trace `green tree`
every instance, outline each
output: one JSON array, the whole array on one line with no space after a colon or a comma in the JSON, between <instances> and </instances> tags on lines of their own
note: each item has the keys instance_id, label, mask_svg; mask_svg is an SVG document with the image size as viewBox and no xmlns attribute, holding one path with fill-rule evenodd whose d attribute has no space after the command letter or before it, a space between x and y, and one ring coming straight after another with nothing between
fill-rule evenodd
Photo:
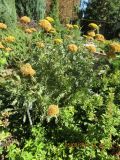
<instances>
[{"instance_id":1,"label":"green tree","mask_svg":"<svg viewBox=\"0 0 120 160\"><path fill-rule=\"evenodd\" d=\"M59 0L52 0L51 8L51 12L50 13L51 17L53 17L56 23L59 24L60 23L59 18Z\"/></svg>"},{"instance_id":2,"label":"green tree","mask_svg":"<svg viewBox=\"0 0 120 160\"><path fill-rule=\"evenodd\" d=\"M90 19L99 20L103 20L112 22L116 22L120 21L120 0L98 0L100 1L96 0L91 0L88 4L88 6L85 12L85 17Z\"/></svg>"},{"instance_id":3,"label":"green tree","mask_svg":"<svg viewBox=\"0 0 120 160\"><path fill-rule=\"evenodd\" d=\"M10 26L12 26L16 23L17 19L16 15L15 0L0 0L0 21L5 23Z\"/></svg>"},{"instance_id":4,"label":"green tree","mask_svg":"<svg viewBox=\"0 0 120 160\"><path fill-rule=\"evenodd\" d=\"M45 14L46 2L45 0L16 0L16 7L18 16L22 16L25 15L30 17L35 20L38 20L43 18Z\"/></svg>"}]
</instances>

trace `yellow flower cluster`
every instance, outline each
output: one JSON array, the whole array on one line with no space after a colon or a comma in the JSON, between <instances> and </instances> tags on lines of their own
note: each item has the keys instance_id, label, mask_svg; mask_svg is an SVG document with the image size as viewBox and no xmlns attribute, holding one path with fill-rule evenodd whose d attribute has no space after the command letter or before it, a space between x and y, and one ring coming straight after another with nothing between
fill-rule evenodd
<instances>
[{"instance_id":1,"label":"yellow flower cluster","mask_svg":"<svg viewBox=\"0 0 120 160\"><path fill-rule=\"evenodd\" d=\"M95 53L96 52L96 48L95 45L89 44L90 45L86 45L86 48L90 51L88 52Z\"/></svg>"},{"instance_id":2,"label":"yellow flower cluster","mask_svg":"<svg viewBox=\"0 0 120 160\"><path fill-rule=\"evenodd\" d=\"M55 116L59 115L59 109L58 105L50 105L48 109L47 114L49 116Z\"/></svg>"},{"instance_id":3,"label":"yellow flower cluster","mask_svg":"<svg viewBox=\"0 0 120 160\"><path fill-rule=\"evenodd\" d=\"M54 19L53 18L48 16L47 18L46 16L46 20L50 22L50 23L54 22Z\"/></svg>"},{"instance_id":4,"label":"yellow flower cluster","mask_svg":"<svg viewBox=\"0 0 120 160\"><path fill-rule=\"evenodd\" d=\"M57 39L54 39L54 43L57 44L62 44L63 42L63 40L59 38L55 38Z\"/></svg>"},{"instance_id":5,"label":"yellow flower cluster","mask_svg":"<svg viewBox=\"0 0 120 160\"><path fill-rule=\"evenodd\" d=\"M24 16L20 18L20 21L23 23L30 23L30 21L31 21L29 17L25 16Z\"/></svg>"},{"instance_id":6,"label":"yellow flower cluster","mask_svg":"<svg viewBox=\"0 0 120 160\"><path fill-rule=\"evenodd\" d=\"M0 49L4 49L5 48L1 42L0 43Z\"/></svg>"},{"instance_id":7,"label":"yellow flower cluster","mask_svg":"<svg viewBox=\"0 0 120 160\"><path fill-rule=\"evenodd\" d=\"M67 29L70 29L68 30L73 29L73 25L71 24L66 24Z\"/></svg>"},{"instance_id":8,"label":"yellow flower cluster","mask_svg":"<svg viewBox=\"0 0 120 160\"><path fill-rule=\"evenodd\" d=\"M10 52L8 51L12 51L12 49L8 47L4 49L6 50L4 51Z\"/></svg>"},{"instance_id":9,"label":"yellow flower cluster","mask_svg":"<svg viewBox=\"0 0 120 160\"><path fill-rule=\"evenodd\" d=\"M94 40L94 38L88 35L83 35L84 38L86 38L86 40Z\"/></svg>"},{"instance_id":10,"label":"yellow flower cluster","mask_svg":"<svg viewBox=\"0 0 120 160\"><path fill-rule=\"evenodd\" d=\"M50 33L51 33L55 34L56 32L56 30L53 26L49 32Z\"/></svg>"},{"instance_id":11,"label":"yellow flower cluster","mask_svg":"<svg viewBox=\"0 0 120 160\"><path fill-rule=\"evenodd\" d=\"M100 34L96 34L95 37L96 40L103 42L105 41L105 39L104 35Z\"/></svg>"},{"instance_id":12,"label":"yellow flower cluster","mask_svg":"<svg viewBox=\"0 0 120 160\"><path fill-rule=\"evenodd\" d=\"M48 20L44 19L39 22L40 27L46 31L47 32L48 32L52 29L52 25L51 24Z\"/></svg>"},{"instance_id":13,"label":"yellow flower cluster","mask_svg":"<svg viewBox=\"0 0 120 160\"><path fill-rule=\"evenodd\" d=\"M0 23L0 29L6 29L7 27L7 25L3 23Z\"/></svg>"},{"instance_id":14,"label":"yellow flower cluster","mask_svg":"<svg viewBox=\"0 0 120 160\"><path fill-rule=\"evenodd\" d=\"M98 25L94 23L90 23L88 26L92 29L94 29L98 30L99 28L99 26Z\"/></svg>"},{"instance_id":15,"label":"yellow flower cluster","mask_svg":"<svg viewBox=\"0 0 120 160\"><path fill-rule=\"evenodd\" d=\"M29 28L25 29L25 32L30 34L34 32L36 32L38 31L34 28Z\"/></svg>"},{"instance_id":16,"label":"yellow flower cluster","mask_svg":"<svg viewBox=\"0 0 120 160\"><path fill-rule=\"evenodd\" d=\"M35 75L36 73L36 71L31 67L32 66L28 63L25 64L20 67L20 69L21 73L26 76L31 76L31 77Z\"/></svg>"},{"instance_id":17,"label":"yellow flower cluster","mask_svg":"<svg viewBox=\"0 0 120 160\"><path fill-rule=\"evenodd\" d=\"M110 44L109 47L110 47L110 51L115 53L116 52L120 52L120 43L114 42Z\"/></svg>"},{"instance_id":18,"label":"yellow flower cluster","mask_svg":"<svg viewBox=\"0 0 120 160\"><path fill-rule=\"evenodd\" d=\"M74 30L75 29L79 29L79 26L77 25L73 25Z\"/></svg>"},{"instance_id":19,"label":"yellow flower cluster","mask_svg":"<svg viewBox=\"0 0 120 160\"><path fill-rule=\"evenodd\" d=\"M15 41L15 37L13 36L9 36L5 38L5 41L10 43Z\"/></svg>"},{"instance_id":20,"label":"yellow flower cluster","mask_svg":"<svg viewBox=\"0 0 120 160\"><path fill-rule=\"evenodd\" d=\"M95 32L92 30L91 30L87 32L87 35L93 37L95 37Z\"/></svg>"},{"instance_id":21,"label":"yellow flower cluster","mask_svg":"<svg viewBox=\"0 0 120 160\"><path fill-rule=\"evenodd\" d=\"M78 48L75 44L70 44L69 43L68 48L69 51L74 53L77 52Z\"/></svg>"},{"instance_id":22,"label":"yellow flower cluster","mask_svg":"<svg viewBox=\"0 0 120 160\"><path fill-rule=\"evenodd\" d=\"M37 42L36 45L38 48L44 48L45 46L43 42Z\"/></svg>"}]
</instances>

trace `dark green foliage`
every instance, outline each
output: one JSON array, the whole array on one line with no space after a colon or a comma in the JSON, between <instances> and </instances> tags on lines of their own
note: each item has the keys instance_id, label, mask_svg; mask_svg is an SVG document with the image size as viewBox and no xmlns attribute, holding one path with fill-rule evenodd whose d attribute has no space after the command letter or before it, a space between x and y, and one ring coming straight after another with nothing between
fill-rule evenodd
<instances>
[{"instance_id":1,"label":"dark green foliage","mask_svg":"<svg viewBox=\"0 0 120 160\"><path fill-rule=\"evenodd\" d=\"M3 22L10 26L13 26L16 22L17 18L16 17L16 11L15 4L15 0L0 0L0 22Z\"/></svg>"},{"instance_id":2,"label":"dark green foliage","mask_svg":"<svg viewBox=\"0 0 120 160\"><path fill-rule=\"evenodd\" d=\"M46 1L44 0L16 0L16 7L18 16L23 16L25 15L30 17L35 20L38 20L43 18L45 13Z\"/></svg>"},{"instance_id":3,"label":"dark green foliage","mask_svg":"<svg viewBox=\"0 0 120 160\"><path fill-rule=\"evenodd\" d=\"M96 0L91 0L91 1L88 5L87 9L85 13L85 17L89 19L99 20L103 20L107 21L114 22L114 23L119 21L120 19L120 1L118 0L98 0L100 1Z\"/></svg>"}]
</instances>

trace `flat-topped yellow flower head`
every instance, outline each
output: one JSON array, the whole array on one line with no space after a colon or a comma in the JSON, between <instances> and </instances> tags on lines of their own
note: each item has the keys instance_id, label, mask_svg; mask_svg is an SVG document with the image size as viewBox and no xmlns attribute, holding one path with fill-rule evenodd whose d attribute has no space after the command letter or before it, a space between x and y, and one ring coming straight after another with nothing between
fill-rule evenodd
<instances>
[{"instance_id":1,"label":"flat-topped yellow flower head","mask_svg":"<svg viewBox=\"0 0 120 160\"><path fill-rule=\"evenodd\" d=\"M50 105L48 109L47 114L49 116L58 116L59 114L59 109L58 105L53 105L55 104L51 105Z\"/></svg>"},{"instance_id":2,"label":"flat-topped yellow flower head","mask_svg":"<svg viewBox=\"0 0 120 160\"><path fill-rule=\"evenodd\" d=\"M57 44L62 44L63 42L63 40L59 38L55 38L57 39L54 39L54 43Z\"/></svg>"},{"instance_id":3,"label":"flat-topped yellow flower head","mask_svg":"<svg viewBox=\"0 0 120 160\"><path fill-rule=\"evenodd\" d=\"M95 37L95 32L92 30L91 30L87 32L87 35L93 37Z\"/></svg>"},{"instance_id":4,"label":"flat-topped yellow flower head","mask_svg":"<svg viewBox=\"0 0 120 160\"><path fill-rule=\"evenodd\" d=\"M31 34L33 32L30 28L28 28L24 30L26 31L24 32Z\"/></svg>"},{"instance_id":5,"label":"flat-topped yellow flower head","mask_svg":"<svg viewBox=\"0 0 120 160\"><path fill-rule=\"evenodd\" d=\"M36 32L38 31L34 28L30 28L30 29L32 32Z\"/></svg>"},{"instance_id":6,"label":"flat-topped yellow flower head","mask_svg":"<svg viewBox=\"0 0 120 160\"><path fill-rule=\"evenodd\" d=\"M25 16L24 16L20 18L20 21L23 23L30 23L30 21L31 21L29 17Z\"/></svg>"},{"instance_id":7,"label":"flat-topped yellow flower head","mask_svg":"<svg viewBox=\"0 0 120 160\"><path fill-rule=\"evenodd\" d=\"M54 22L54 19L53 18L48 16L47 18L46 16L46 21L47 19L50 23Z\"/></svg>"},{"instance_id":8,"label":"flat-topped yellow flower head","mask_svg":"<svg viewBox=\"0 0 120 160\"><path fill-rule=\"evenodd\" d=\"M37 73L36 72L29 63L25 63L27 64L23 64L20 68L20 70L23 75L32 77L33 76Z\"/></svg>"},{"instance_id":9,"label":"flat-topped yellow flower head","mask_svg":"<svg viewBox=\"0 0 120 160\"><path fill-rule=\"evenodd\" d=\"M69 29L69 30L73 29L73 25L71 24L66 24L67 29Z\"/></svg>"},{"instance_id":10,"label":"flat-topped yellow flower head","mask_svg":"<svg viewBox=\"0 0 120 160\"><path fill-rule=\"evenodd\" d=\"M6 29L7 27L7 25L3 23L0 23L0 29Z\"/></svg>"},{"instance_id":11,"label":"flat-topped yellow flower head","mask_svg":"<svg viewBox=\"0 0 120 160\"><path fill-rule=\"evenodd\" d=\"M115 53L116 52L120 52L120 43L114 42L109 45L110 51Z\"/></svg>"},{"instance_id":12,"label":"flat-topped yellow flower head","mask_svg":"<svg viewBox=\"0 0 120 160\"><path fill-rule=\"evenodd\" d=\"M96 40L103 42L105 41L105 39L104 35L100 34L96 34L95 37Z\"/></svg>"},{"instance_id":13,"label":"flat-topped yellow flower head","mask_svg":"<svg viewBox=\"0 0 120 160\"><path fill-rule=\"evenodd\" d=\"M74 30L75 29L79 29L79 26L77 25L73 25Z\"/></svg>"},{"instance_id":14,"label":"flat-topped yellow flower head","mask_svg":"<svg viewBox=\"0 0 120 160\"><path fill-rule=\"evenodd\" d=\"M15 37L13 36L9 36L5 38L5 41L10 43L15 42Z\"/></svg>"},{"instance_id":15,"label":"flat-topped yellow flower head","mask_svg":"<svg viewBox=\"0 0 120 160\"><path fill-rule=\"evenodd\" d=\"M69 44L68 46L68 50L73 53L77 52L78 48L75 44Z\"/></svg>"},{"instance_id":16,"label":"flat-topped yellow flower head","mask_svg":"<svg viewBox=\"0 0 120 160\"><path fill-rule=\"evenodd\" d=\"M0 49L4 49L5 48L3 44L0 42Z\"/></svg>"},{"instance_id":17,"label":"flat-topped yellow flower head","mask_svg":"<svg viewBox=\"0 0 120 160\"><path fill-rule=\"evenodd\" d=\"M52 25L51 24L48 20L44 19L39 22L40 27L46 31L47 32L48 32L52 29Z\"/></svg>"},{"instance_id":18,"label":"flat-topped yellow flower head","mask_svg":"<svg viewBox=\"0 0 120 160\"><path fill-rule=\"evenodd\" d=\"M88 26L92 29L94 29L98 30L99 28L99 26L98 25L94 23L90 23Z\"/></svg>"},{"instance_id":19,"label":"flat-topped yellow flower head","mask_svg":"<svg viewBox=\"0 0 120 160\"><path fill-rule=\"evenodd\" d=\"M45 46L46 45L42 42L37 42L36 45L38 48L44 48Z\"/></svg>"},{"instance_id":20,"label":"flat-topped yellow flower head","mask_svg":"<svg viewBox=\"0 0 120 160\"><path fill-rule=\"evenodd\" d=\"M95 45L91 44L87 45L86 44L86 48L90 51L88 52L95 53L96 52L96 48Z\"/></svg>"}]
</instances>

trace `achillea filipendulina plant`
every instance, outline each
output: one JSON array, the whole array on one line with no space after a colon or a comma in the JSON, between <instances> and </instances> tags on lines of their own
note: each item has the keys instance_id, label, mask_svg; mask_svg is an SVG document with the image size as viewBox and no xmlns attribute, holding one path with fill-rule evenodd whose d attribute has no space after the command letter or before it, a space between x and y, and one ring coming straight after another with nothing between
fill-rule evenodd
<instances>
[{"instance_id":1,"label":"achillea filipendulina plant","mask_svg":"<svg viewBox=\"0 0 120 160\"><path fill-rule=\"evenodd\" d=\"M15 37L13 36L9 36L5 38L5 42L6 42L10 43L15 42Z\"/></svg>"},{"instance_id":2,"label":"achillea filipendulina plant","mask_svg":"<svg viewBox=\"0 0 120 160\"><path fill-rule=\"evenodd\" d=\"M46 45L42 42L36 42L36 46L39 48L44 48L45 46Z\"/></svg>"},{"instance_id":3,"label":"achillea filipendulina plant","mask_svg":"<svg viewBox=\"0 0 120 160\"><path fill-rule=\"evenodd\" d=\"M7 29L7 25L3 23L0 23L0 29Z\"/></svg>"},{"instance_id":4,"label":"achillea filipendulina plant","mask_svg":"<svg viewBox=\"0 0 120 160\"><path fill-rule=\"evenodd\" d=\"M5 48L3 44L0 42L0 49L4 49Z\"/></svg>"},{"instance_id":5,"label":"achillea filipendulina plant","mask_svg":"<svg viewBox=\"0 0 120 160\"><path fill-rule=\"evenodd\" d=\"M66 24L66 28L70 30L71 29L73 29L73 25L71 24Z\"/></svg>"},{"instance_id":6,"label":"achillea filipendulina plant","mask_svg":"<svg viewBox=\"0 0 120 160\"><path fill-rule=\"evenodd\" d=\"M52 29L48 32L51 33L56 34L57 33L55 28L53 26Z\"/></svg>"},{"instance_id":7,"label":"achillea filipendulina plant","mask_svg":"<svg viewBox=\"0 0 120 160\"><path fill-rule=\"evenodd\" d=\"M44 19L42 20L40 20L39 24L41 28L45 30L47 32L48 32L52 29L52 25L51 24L48 20Z\"/></svg>"},{"instance_id":8,"label":"achillea filipendulina plant","mask_svg":"<svg viewBox=\"0 0 120 160\"><path fill-rule=\"evenodd\" d=\"M4 49L6 50L4 51L10 52L8 51L12 51L12 48L8 47Z\"/></svg>"},{"instance_id":9,"label":"achillea filipendulina plant","mask_svg":"<svg viewBox=\"0 0 120 160\"><path fill-rule=\"evenodd\" d=\"M22 75L26 76L30 76L31 77L35 75L36 73L36 72L29 63L25 63L27 64L23 64L20 68L20 72L21 70Z\"/></svg>"},{"instance_id":10,"label":"achillea filipendulina plant","mask_svg":"<svg viewBox=\"0 0 120 160\"><path fill-rule=\"evenodd\" d=\"M96 40L103 42L105 41L105 39L104 35L100 34L96 34L95 37Z\"/></svg>"},{"instance_id":11,"label":"achillea filipendulina plant","mask_svg":"<svg viewBox=\"0 0 120 160\"><path fill-rule=\"evenodd\" d=\"M73 25L74 30L75 29L79 29L79 26L77 25Z\"/></svg>"},{"instance_id":12,"label":"achillea filipendulina plant","mask_svg":"<svg viewBox=\"0 0 120 160\"><path fill-rule=\"evenodd\" d=\"M53 18L48 16L47 18L46 16L46 21L47 19L50 23L54 22L54 19Z\"/></svg>"},{"instance_id":13,"label":"achillea filipendulina plant","mask_svg":"<svg viewBox=\"0 0 120 160\"><path fill-rule=\"evenodd\" d=\"M30 23L30 21L31 21L29 17L25 16L24 16L20 18L20 21L23 23L27 23L25 24Z\"/></svg>"},{"instance_id":14,"label":"achillea filipendulina plant","mask_svg":"<svg viewBox=\"0 0 120 160\"><path fill-rule=\"evenodd\" d=\"M90 23L88 26L92 29L94 29L98 30L99 28L99 26L98 25L94 23Z\"/></svg>"},{"instance_id":15,"label":"achillea filipendulina plant","mask_svg":"<svg viewBox=\"0 0 120 160\"><path fill-rule=\"evenodd\" d=\"M94 38L88 35L83 35L83 37L87 40L93 41L94 39Z\"/></svg>"},{"instance_id":16,"label":"achillea filipendulina plant","mask_svg":"<svg viewBox=\"0 0 120 160\"><path fill-rule=\"evenodd\" d=\"M59 38L55 38L57 39L54 39L54 43L57 44L62 44L63 42L63 40Z\"/></svg>"},{"instance_id":17,"label":"achillea filipendulina plant","mask_svg":"<svg viewBox=\"0 0 120 160\"><path fill-rule=\"evenodd\" d=\"M24 30L26 31L25 32L30 34L34 32L29 28L28 28Z\"/></svg>"},{"instance_id":18,"label":"achillea filipendulina plant","mask_svg":"<svg viewBox=\"0 0 120 160\"><path fill-rule=\"evenodd\" d=\"M51 117L56 116L60 115L59 114L59 109L58 105L53 105L55 104L51 105L50 105L47 112L47 115Z\"/></svg>"},{"instance_id":19,"label":"achillea filipendulina plant","mask_svg":"<svg viewBox=\"0 0 120 160\"><path fill-rule=\"evenodd\" d=\"M87 35L93 37L95 37L95 32L92 30L91 30L87 32Z\"/></svg>"},{"instance_id":20,"label":"achillea filipendulina plant","mask_svg":"<svg viewBox=\"0 0 120 160\"><path fill-rule=\"evenodd\" d=\"M74 53L77 52L78 48L75 44L70 44L69 43L68 48L69 51Z\"/></svg>"},{"instance_id":21,"label":"achillea filipendulina plant","mask_svg":"<svg viewBox=\"0 0 120 160\"><path fill-rule=\"evenodd\" d=\"M87 44L86 47L89 51L89 52L94 53L96 52L96 48L94 44Z\"/></svg>"},{"instance_id":22,"label":"achillea filipendulina plant","mask_svg":"<svg viewBox=\"0 0 120 160\"><path fill-rule=\"evenodd\" d=\"M117 52L120 52L120 43L114 42L109 45L110 51L111 52L115 52L113 53Z\"/></svg>"},{"instance_id":23,"label":"achillea filipendulina plant","mask_svg":"<svg viewBox=\"0 0 120 160\"><path fill-rule=\"evenodd\" d=\"M31 28L29 29L33 32L37 32L37 29L33 28Z\"/></svg>"}]
</instances>

